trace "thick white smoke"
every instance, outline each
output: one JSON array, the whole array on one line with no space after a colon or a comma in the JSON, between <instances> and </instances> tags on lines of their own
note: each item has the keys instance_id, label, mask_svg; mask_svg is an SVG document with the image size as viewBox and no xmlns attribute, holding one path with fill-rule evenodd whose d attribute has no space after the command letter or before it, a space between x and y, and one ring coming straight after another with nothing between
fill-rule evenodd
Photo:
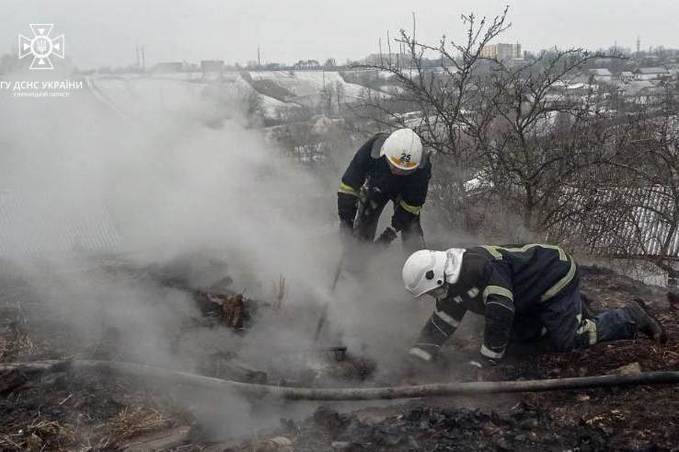
<instances>
[{"instance_id":1,"label":"thick white smoke","mask_svg":"<svg viewBox=\"0 0 679 452\"><path fill-rule=\"evenodd\" d=\"M397 362L420 323L399 281L402 256L399 246L367 262L361 283L344 276L334 295L327 292L342 250L337 238L335 186L327 186L308 171L292 164L256 130L248 130L233 104L212 101L186 82L148 81L94 79L91 86L64 99L3 98L0 104L2 148L0 156L0 187L5 205L2 231L3 257L22 266L37 297L50 307L46 314L61 317L72 335L90 352L109 331L115 331L124 358L197 372L210 350L238 348L239 357L254 367L310 365L302 352L314 346L312 338L321 305L330 302L329 346L343 340L354 353L364 353L384 364ZM271 298L272 284L284 275L288 289L285 304L304 308L259 319L254 330L241 339L224 329L185 331L186 324L200 315L187 293L144 280L107 272L92 263L110 254L142 268L189 256L195 271L185 276L196 287L227 276L200 272L201 262L226 261L225 272L235 281L232 288L257 298ZM167 107L187 85L191 88L175 109ZM347 160L354 149L347 149Z\"/></svg>"}]
</instances>

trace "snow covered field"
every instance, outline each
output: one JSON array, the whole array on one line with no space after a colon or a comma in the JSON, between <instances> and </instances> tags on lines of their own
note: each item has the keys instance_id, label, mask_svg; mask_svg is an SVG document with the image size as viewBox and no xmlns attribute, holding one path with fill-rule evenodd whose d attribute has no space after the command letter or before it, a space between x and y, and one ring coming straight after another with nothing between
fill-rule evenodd
<instances>
[{"instance_id":1,"label":"snow covered field","mask_svg":"<svg viewBox=\"0 0 679 452\"><path fill-rule=\"evenodd\" d=\"M347 102L357 99L365 89L363 86L352 83L347 83L339 73L335 71L260 71L248 73L253 80L268 80L280 86L294 95L300 97L318 96L324 87L336 91L337 87L341 85L341 90Z\"/></svg>"},{"instance_id":2,"label":"snow covered field","mask_svg":"<svg viewBox=\"0 0 679 452\"><path fill-rule=\"evenodd\" d=\"M133 74L92 76L88 78L88 86L95 97L123 116L134 117L147 117L156 113L186 115L210 120L211 116L232 113L234 104L247 105L256 97L256 102L266 120L282 121L301 106L315 107L319 105L324 88L329 90L333 100L343 103L353 103L365 96L368 88L358 84L346 82L338 71L256 71L243 74L236 72L226 72L221 75L190 72L144 75Z\"/></svg>"}]
</instances>

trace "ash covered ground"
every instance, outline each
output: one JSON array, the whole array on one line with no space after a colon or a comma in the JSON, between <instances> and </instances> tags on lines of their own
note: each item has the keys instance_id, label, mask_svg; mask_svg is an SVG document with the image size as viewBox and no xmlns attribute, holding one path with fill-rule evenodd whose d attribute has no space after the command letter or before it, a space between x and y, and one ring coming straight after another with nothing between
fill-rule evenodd
<instances>
[{"instance_id":1,"label":"ash covered ground","mask_svg":"<svg viewBox=\"0 0 679 452\"><path fill-rule=\"evenodd\" d=\"M7 367L7 363L27 363L76 358L142 362L118 330L102 328L97 341L84 341L67 330L68 320L47 309L16 276L3 277L0 317L0 415L0 447L4 450L213 450L356 451L393 450L674 450L679 442L679 389L675 386L646 386L478 397L422 399L397 402L345 403L305 403L243 398L92 370L74 371L65 364L51 367L46 371ZM474 374L454 371L447 375L409 377L408 383L420 383L454 378L460 381L552 378L616 373L624 365L644 371L678 369L679 363L677 312L663 291L601 268L582 268L583 290L590 298L594 309L621 305L637 296L645 300L665 325L671 339L663 346L644 339L597 345L583 352L518 356L497 367ZM186 287L181 279L160 269L115 268L127 278L156 281L159 290L176 290L187 294L181 302L193 305L174 335L177 343L167 344L169 350L182 349L182 336L206 334L208 345L220 341L238 341L257 330L260 319L278 319L283 330L296 315L280 298L260 302L231 291L228 277L207 289ZM241 361L229 348L213 347L197 353L192 371L205 375L255 383L314 386L374 386L403 383L351 349L339 362L336 349L307 350L307 359L285 359L295 365L280 367L274 359L269 366ZM455 339L456 347L471 352L479 346L471 337Z\"/></svg>"}]
</instances>

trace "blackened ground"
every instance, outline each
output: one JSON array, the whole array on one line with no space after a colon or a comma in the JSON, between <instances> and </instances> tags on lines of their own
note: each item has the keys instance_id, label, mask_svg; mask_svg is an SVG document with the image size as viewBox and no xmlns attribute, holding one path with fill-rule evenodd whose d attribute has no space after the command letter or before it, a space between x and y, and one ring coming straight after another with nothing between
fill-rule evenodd
<instances>
[{"instance_id":1,"label":"blackened ground","mask_svg":"<svg viewBox=\"0 0 679 452\"><path fill-rule=\"evenodd\" d=\"M176 408L170 400L159 392L146 390L139 384L128 379L109 376L96 371L50 373L41 378L29 381L0 398L0 450L69 450L90 447L95 450L119 448L132 438L147 432L168 429L187 422L184 414Z\"/></svg>"},{"instance_id":2,"label":"blackened ground","mask_svg":"<svg viewBox=\"0 0 679 452\"><path fill-rule=\"evenodd\" d=\"M268 450L285 450L286 444L298 451L358 450L679 450L679 387L636 387L515 395L493 398L420 400L339 414L333 408L323 408L305 422L284 421L279 429L270 432L268 437L285 436L282 447ZM211 446L191 409L180 409L170 394L151 385L93 372L75 373L56 372L15 385L8 375L0 375L0 389L12 387L0 394L0 450L116 449L153 431L171 431L179 426L192 426L192 433L184 438L181 450L227 450L226 444ZM679 311L672 309L664 292L602 269L585 268L582 275L583 290L593 301L593 308L618 307L638 297L644 299L668 329L669 343L659 346L645 338L608 344L600 344L586 351L562 354L544 353L517 358L495 368L467 377L489 380L568 377L610 373L635 362L643 370L679 370ZM30 312L40 313L40 301L22 297L23 302L6 291L0 299L0 363L75 356L96 357L101 352L115 351L115 334L106 337L101 344L72 344L57 319L46 316L32 316ZM268 434L260 431L256 440L228 446L229 450L258 450ZM479 345L474 340L457 338L455 343L475 354Z\"/></svg>"},{"instance_id":3,"label":"blackened ground","mask_svg":"<svg viewBox=\"0 0 679 452\"><path fill-rule=\"evenodd\" d=\"M550 412L559 423L566 425L581 423L600 428L611 436L611 447L617 449L665 449L670 450L679 448L679 386L662 386L650 387L641 387L603 389L584 391L526 395L524 400L543 407ZM679 311L669 304L666 292L642 284L604 269L589 268L584 271L583 291L592 298L594 310L610 307L619 307L635 298L642 298L667 329L669 337L668 344L661 345L644 338L607 344L598 344L587 350L575 353L539 355L536 367L542 377L549 378L594 375L612 373L621 367L637 362L642 371L666 370L679 370Z\"/></svg>"},{"instance_id":4,"label":"blackened ground","mask_svg":"<svg viewBox=\"0 0 679 452\"><path fill-rule=\"evenodd\" d=\"M465 409L431 407L426 405L404 409L402 414L374 422L367 421L355 416L340 414L329 409L319 408L312 418L301 424L288 423L288 435L297 439L294 443L296 451L410 451L414 450L441 451L493 450L504 451L557 451L566 450L597 451L609 448L609 436L600 429L586 425L561 426L542 410L518 404L512 410L502 414Z\"/></svg>"},{"instance_id":5,"label":"blackened ground","mask_svg":"<svg viewBox=\"0 0 679 452\"><path fill-rule=\"evenodd\" d=\"M281 433L293 439L295 450L304 451L345 450L350 451L373 450L617 450L679 450L679 387L675 386L633 387L515 395L494 398L480 397L476 400L444 399L418 401L419 406L408 403L386 409L382 414L367 413L363 410L347 414L339 414L328 409L319 410L314 417L300 424L289 422ZM601 268L590 267L581 269L582 289L591 301L593 310L620 307L636 298L642 298L667 329L669 337L668 344L659 345L646 338L597 345L588 350L570 353L546 353L518 356L497 367L483 370L475 375L469 372L454 372L463 379L504 380L570 377L614 373L621 367L636 363L642 371L665 370L679 370L679 310L675 310L668 301L666 292ZM455 345L471 354L476 353L480 344L477 338L456 338ZM483 411L468 408L476 403Z\"/></svg>"}]
</instances>

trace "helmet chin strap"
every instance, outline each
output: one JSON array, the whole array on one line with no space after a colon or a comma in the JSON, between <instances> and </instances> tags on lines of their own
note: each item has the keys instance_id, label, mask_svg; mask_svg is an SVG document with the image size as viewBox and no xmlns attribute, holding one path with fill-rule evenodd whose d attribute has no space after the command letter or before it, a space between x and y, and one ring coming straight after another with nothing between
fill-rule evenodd
<instances>
[{"instance_id":1,"label":"helmet chin strap","mask_svg":"<svg viewBox=\"0 0 679 452\"><path fill-rule=\"evenodd\" d=\"M433 298L438 299L443 298L447 295L448 287L448 283L444 282L442 285L432 290L427 294L431 295Z\"/></svg>"},{"instance_id":2,"label":"helmet chin strap","mask_svg":"<svg viewBox=\"0 0 679 452\"><path fill-rule=\"evenodd\" d=\"M389 166L391 173L398 176L403 176L407 175L412 174L413 170L404 170L397 167L387 158L387 162Z\"/></svg>"}]
</instances>

